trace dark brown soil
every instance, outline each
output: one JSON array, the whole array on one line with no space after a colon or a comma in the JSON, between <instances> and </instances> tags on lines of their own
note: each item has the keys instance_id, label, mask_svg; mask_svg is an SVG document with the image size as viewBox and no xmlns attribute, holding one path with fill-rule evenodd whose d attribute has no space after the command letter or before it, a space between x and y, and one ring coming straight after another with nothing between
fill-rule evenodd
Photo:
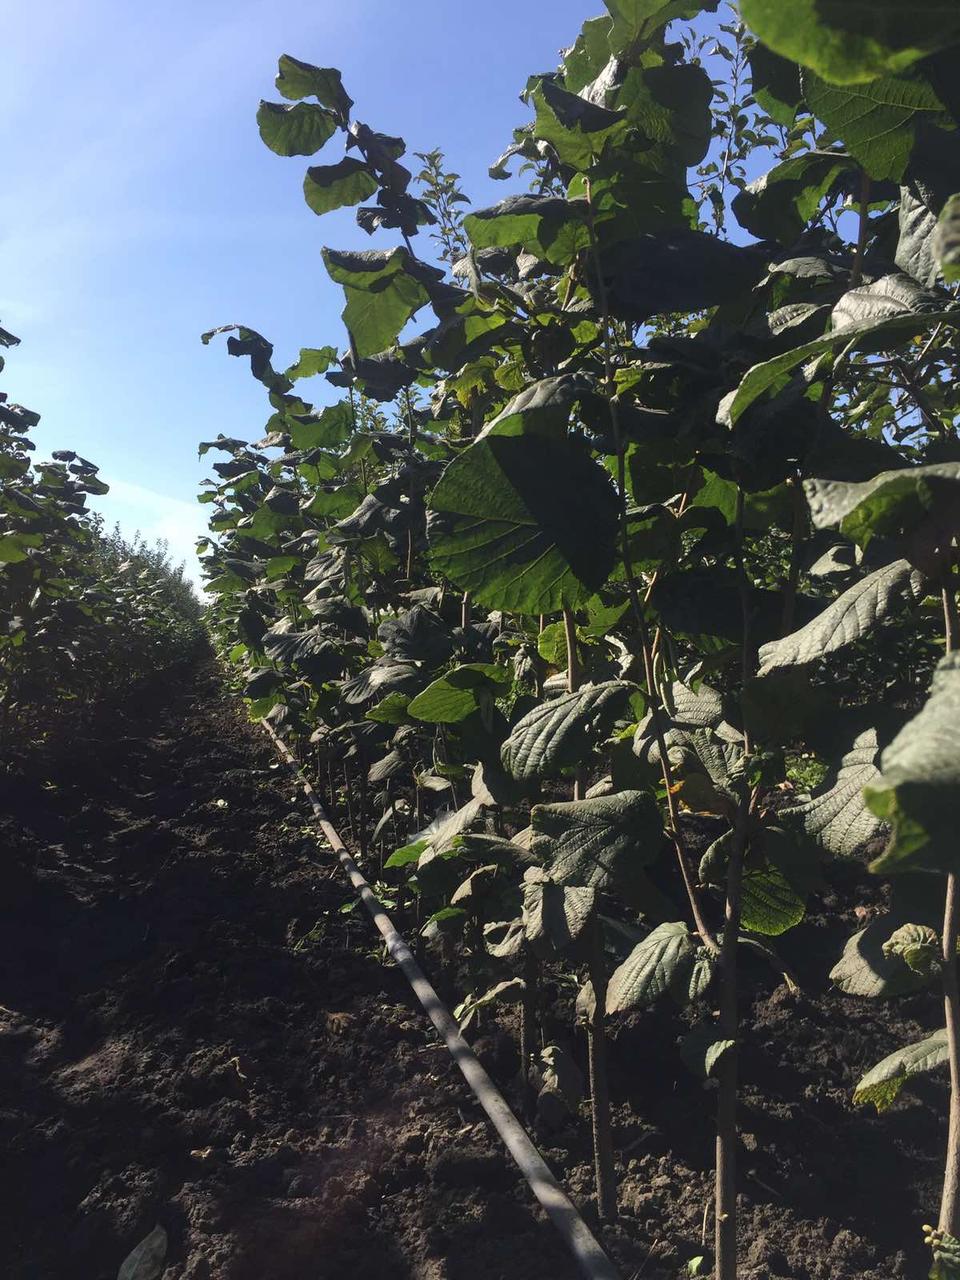
<instances>
[{"instance_id":1,"label":"dark brown soil","mask_svg":"<svg viewBox=\"0 0 960 1280\"><path fill-rule=\"evenodd\" d=\"M6 858L0 933L0 1274L10 1280L113 1280L126 1254L159 1222L170 1233L164 1280L376 1280L572 1280L576 1271L511 1166L396 971L384 966L365 918L339 911L351 898L337 871L315 858L306 809L274 762L270 745L221 691L215 667L205 662L129 703L55 758L22 757L0 773L0 838ZM935 1215L944 1136L945 1086L931 1081L881 1117L851 1108L850 1088L873 1061L940 1022L933 994L885 1005L841 998L824 978L856 921L850 905L864 895L841 883L790 940L805 995L794 998L770 970L748 970L742 1074L742 1280L884 1280L925 1275L919 1225ZM666 1006L611 1027L623 1217L604 1237L626 1280L678 1280L698 1254L709 1197L714 1095L686 1073L673 1049L684 1025ZM583 1117L541 1132L548 1158L590 1215L589 1127ZM517 1063L510 1039L486 1032L487 1063L506 1085ZM583 1048L560 1023L547 1031L582 1058Z\"/></svg>"}]
</instances>

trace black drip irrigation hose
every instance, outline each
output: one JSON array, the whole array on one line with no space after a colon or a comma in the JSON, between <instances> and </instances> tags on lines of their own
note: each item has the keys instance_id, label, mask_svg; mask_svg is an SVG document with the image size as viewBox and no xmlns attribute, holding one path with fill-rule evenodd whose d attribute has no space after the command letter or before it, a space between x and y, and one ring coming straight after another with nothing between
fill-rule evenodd
<instances>
[{"instance_id":1,"label":"black drip irrigation hose","mask_svg":"<svg viewBox=\"0 0 960 1280\"><path fill-rule=\"evenodd\" d=\"M316 791L303 774L296 759L267 721L260 721L285 762L293 769L319 822L320 828L385 942L388 951L410 986L530 1187L577 1262L587 1280L621 1280L614 1267L505 1100L460 1033L459 1028L370 887L329 820Z\"/></svg>"}]
</instances>

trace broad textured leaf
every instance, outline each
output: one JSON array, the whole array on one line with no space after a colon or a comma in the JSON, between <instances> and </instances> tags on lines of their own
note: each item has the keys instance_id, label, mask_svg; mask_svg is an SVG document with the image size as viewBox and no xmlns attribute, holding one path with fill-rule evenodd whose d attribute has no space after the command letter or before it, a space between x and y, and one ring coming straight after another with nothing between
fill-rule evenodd
<instances>
[{"instance_id":1,"label":"broad textured leaf","mask_svg":"<svg viewBox=\"0 0 960 1280\"><path fill-rule=\"evenodd\" d=\"M848 156L829 152L810 151L788 159L748 185L733 198L732 209L740 224L758 238L772 238L788 246L796 240L808 221L818 209L821 201L851 164Z\"/></svg>"},{"instance_id":2,"label":"broad textured leaf","mask_svg":"<svg viewBox=\"0 0 960 1280\"><path fill-rule=\"evenodd\" d=\"M482 437L493 435L538 435L561 439L565 434L572 406L582 391L579 379L568 374L543 379L530 385L509 400L507 404L483 429Z\"/></svg>"},{"instance_id":3,"label":"broad textured leaf","mask_svg":"<svg viewBox=\"0 0 960 1280\"><path fill-rule=\"evenodd\" d=\"M502 746L501 755L504 768L520 781L557 774L565 767L578 763L596 741L608 732L617 716L626 705L633 686L618 681L588 686L537 706L518 721Z\"/></svg>"},{"instance_id":4,"label":"broad textured leaf","mask_svg":"<svg viewBox=\"0 0 960 1280\"><path fill-rule=\"evenodd\" d=\"M352 157L346 157L336 164L309 167L304 178L304 196L307 204L316 214L320 215L344 206L353 206L375 194L380 189L376 177L365 163Z\"/></svg>"},{"instance_id":5,"label":"broad textured leaf","mask_svg":"<svg viewBox=\"0 0 960 1280\"><path fill-rule=\"evenodd\" d=\"M896 1051L879 1062L864 1075L855 1088L853 1100L856 1105L873 1104L880 1113L890 1106L911 1077L930 1072L949 1062L949 1046L945 1027L920 1041Z\"/></svg>"},{"instance_id":6,"label":"broad textured leaf","mask_svg":"<svg viewBox=\"0 0 960 1280\"><path fill-rule=\"evenodd\" d=\"M302 101L290 106L262 101L256 115L262 141L275 153L282 156L310 156L319 151L336 130L335 116L321 106Z\"/></svg>"},{"instance_id":7,"label":"broad textured leaf","mask_svg":"<svg viewBox=\"0 0 960 1280\"><path fill-rule=\"evenodd\" d=\"M301 100L308 97L316 97L321 104L334 112L344 123L348 118L353 103L344 90L340 71L334 68L322 68L299 60L289 55L282 55L279 60L279 68L275 83L278 90L287 100Z\"/></svg>"},{"instance_id":8,"label":"broad textured leaf","mask_svg":"<svg viewBox=\"0 0 960 1280\"><path fill-rule=\"evenodd\" d=\"M775 52L809 67L837 85L871 81L884 74L901 71L927 55L960 41L960 14L953 0L920 0L912 5L900 0L780 0L741 0L740 11L745 23Z\"/></svg>"},{"instance_id":9,"label":"broad textured leaf","mask_svg":"<svg viewBox=\"0 0 960 1280\"><path fill-rule=\"evenodd\" d=\"M909 968L900 956L885 954L883 946L895 928L889 919L882 918L872 922L867 928L856 933L845 945L842 956L828 976L845 994L867 998L886 999L917 990L926 984L926 979Z\"/></svg>"},{"instance_id":10,"label":"broad textured leaf","mask_svg":"<svg viewBox=\"0 0 960 1280\"><path fill-rule=\"evenodd\" d=\"M168 1245L168 1236L165 1229L158 1224L134 1249L123 1262L118 1272L117 1280L157 1280L164 1268Z\"/></svg>"},{"instance_id":11,"label":"broad textured leaf","mask_svg":"<svg viewBox=\"0 0 960 1280\"><path fill-rule=\"evenodd\" d=\"M566 265L576 253L589 245L589 233L585 220L586 204L551 196L529 194L509 197L495 205L469 214L464 219L464 228L474 248L479 251L497 248L521 248L558 265Z\"/></svg>"},{"instance_id":12,"label":"broad textured leaf","mask_svg":"<svg viewBox=\"0 0 960 1280\"><path fill-rule=\"evenodd\" d=\"M589 922L595 908L595 893L593 888L581 886L561 886L537 868L531 868L524 874L522 919L527 943L542 958L549 960L575 942Z\"/></svg>"},{"instance_id":13,"label":"broad textured leaf","mask_svg":"<svg viewBox=\"0 0 960 1280\"><path fill-rule=\"evenodd\" d=\"M862 791L879 777L876 760L879 749L876 730L871 728L858 735L851 748L844 756L830 786L807 802L780 810L777 818L790 828L800 829L828 854L841 857L853 857L879 830L882 822L868 809Z\"/></svg>"},{"instance_id":14,"label":"broad textured leaf","mask_svg":"<svg viewBox=\"0 0 960 1280\"><path fill-rule=\"evenodd\" d=\"M630 887L633 871L651 864L659 855L663 831L662 817L652 793L637 791L623 791L611 795L578 801L536 805L531 811L531 852L545 863L552 877L560 883L587 885L602 890L617 886Z\"/></svg>"},{"instance_id":15,"label":"broad textured leaf","mask_svg":"<svg viewBox=\"0 0 960 1280\"><path fill-rule=\"evenodd\" d=\"M412 718L431 723L459 723L480 708L484 696L491 701L497 686L509 682L509 674L503 666L477 663L460 666L434 681L408 704L407 712Z\"/></svg>"},{"instance_id":16,"label":"broad textured leaf","mask_svg":"<svg viewBox=\"0 0 960 1280\"><path fill-rule=\"evenodd\" d=\"M803 482L814 526L819 529L835 527L864 548L875 535L900 535L914 532L924 523L932 520L947 530L956 523L956 513L960 489L960 463L940 463L884 472L868 481L856 482L811 479Z\"/></svg>"},{"instance_id":17,"label":"broad textured leaf","mask_svg":"<svg viewBox=\"0 0 960 1280\"><path fill-rule=\"evenodd\" d=\"M957 837L957 816L960 803L960 654L949 654L937 665L929 697L919 714L909 721L882 754L880 764L881 776L865 791L870 810L892 826L892 836L886 851L870 865L873 871L887 874L904 870L917 869L952 872L960 870L960 844Z\"/></svg>"},{"instance_id":18,"label":"broad textured leaf","mask_svg":"<svg viewBox=\"0 0 960 1280\"><path fill-rule=\"evenodd\" d=\"M715 1073L715 1069L725 1054L737 1044L734 1040L722 1037L715 1023L704 1023L695 1027L685 1035L680 1045L680 1057L691 1072L700 1079L705 1080Z\"/></svg>"},{"instance_id":19,"label":"broad textured leaf","mask_svg":"<svg viewBox=\"0 0 960 1280\"><path fill-rule=\"evenodd\" d=\"M664 704L666 710L674 722L680 725L702 728L711 728L723 718L723 697L719 692L707 685L701 685L696 689L675 680L663 690Z\"/></svg>"},{"instance_id":20,"label":"broad textured leaf","mask_svg":"<svg viewBox=\"0 0 960 1280\"><path fill-rule=\"evenodd\" d=\"M411 259L406 249L399 247L392 250L338 251L324 248L323 257L330 278L343 286L347 300L342 318L353 340L357 355L362 358L378 354L394 342L407 321L430 299L423 281L423 272L418 268L416 274L410 272Z\"/></svg>"},{"instance_id":21,"label":"broad textured leaf","mask_svg":"<svg viewBox=\"0 0 960 1280\"><path fill-rule=\"evenodd\" d=\"M929 925L909 923L896 930L883 946L884 955L900 957L912 971L926 978L931 978L942 971L943 965L941 941L937 931Z\"/></svg>"},{"instance_id":22,"label":"broad textured leaf","mask_svg":"<svg viewBox=\"0 0 960 1280\"><path fill-rule=\"evenodd\" d=\"M944 115L944 107L926 81L886 77L861 84L846 86L832 85L807 72L802 78L805 99L812 112L839 138L874 180L890 179L898 183L902 178L913 147L916 126L924 119L935 121Z\"/></svg>"},{"instance_id":23,"label":"broad textured leaf","mask_svg":"<svg viewBox=\"0 0 960 1280\"><path fill-rule=\"evenodd\" d=\"M555 612L584 602L604 583L614 563L617 522L616 495L605 472L574 443L526 437L493 437L476 442L449 465L430 497L431 520L428 532L431 560L436 571L489 607L530 614Z\"/></svg>"},{"instance_id":24,"label":"broad textured leaf","mask_svg":"<svg viewBox=\"0 0 960 1280\"><path fill-rule=\"evenodd\" d=\"M945 204L939 216L934 234L932 252L947 284L960 281L960 195L953 195Z\"/></svg>"},{"instance_id":25,"label":"broad textured leaf","mask_svg":"<svg viewBox=\"0 0 960 1280\"><path fill-rule=\"evenodd\" d=\"M693 962L697 946L684 922L669 922L660 925L635 947L628 957L613 973L608 984L606 1000L606 1012L610 1014L637 1007L650 1005L663 994L678 984L681 976L686 974Z\"/></svg>"},{"instance_id":26,"label":"broad textured leaf","mask_svg":"<svg viewBox=\"0 0 960 1280\"><path fill-rule=\"evenodd\" d=\"M898 560L868 575L850 587L805 626L783 638L764 645L759 650L759 675L763 676L775 670L816 661L863 638L883 619L900 606L905 599L917 601L925 592L927 579L906 560Z\"/></svg>"},{"instance_id":27,"label":"broad textured leaf","mask_svg":"<svg viewBox=\"0 0 960 1280\"><path fill-rule=\"evenodd\" d=\"M533 132L535 137L550 144L556 152L561 164L582 172L591 169L610 142L623 140L629 128L624 112L607 109L569 92L545 78L532 91L531 100L536 112Z\"/></svg>"},{"instance_id":28,"label":"broad textured leaf","mask_svg":"<svg viewBox=\"0 0 960 1280\"><path fill-rule=\"evenodd\" d=\"M936 259L934 242L937 223L937 218L925 202L912 192L909 187L901 187L900 207L898 213L898 227L899 233L895 257L895 264L925 286L929 287L935 284L940 274L940 267Z\"/></svg>"},{"instance_id":29,"label":"broad textured leaf","mask_svg":"<svg viewBox=\"0 0 960 1280\"><path fill-rule=\"evenodd\" d=\"M337 349L331 345L316 349L301 349L298 361L285 370L285 376L292 381L325 373L331 364L337 360L338 354Z\"/></svg>"},{"instance_id":30,"label":"broad textured leaf","mask_svg":"<svg viewBox=\"0 0 960 1280\"><path fill-rule=\"evenodd\" d=\"M777 936L787 931L802 920L805 913L805 896L800 894L780 868L769 863L765 868L747 871L742 878L741 928L768 936Z\"/></svg>"},{"instance_id":31,"label":"broad textured leaf","mask_svg":"<svg viewBox=\"0 0 960 1280\"><path fill-rule=\"evenodd\" d=\"M789 127L793 124L802 95L800 80L800 69L796 62L781 56L763 43L757 42L749 52L748 59L750 69L752 93L762 109L778 124Z\"/></svg>"},{"instance_id":32,"label":"broad textured leaf","mask_svg":"<svg viewBox=\"0 0 960 1280\"><path fill-rule=\"evenodd\" d=\"M871 283L848 291L835 305L831 314L832 332L855 331L866 325L874 325L909 313L938 312L943 306L943 295L926 290L911 277L901 273L890 273Z\"/></svg>"},{"instance_id":33,"label":"broad textured leaf","mask_svg":"<svg viewBox=\"0 0 960 1280\"><path fill-rule=\"evenodd\" d=\"M920 333L941 323L960 326L960 311L950 310L935 312L906 310L876 323L869 322L828 334L752 367L743 377L734 395L726 403L725 418L732 426L763 393L775 393L785 387L798 367L837 348L847 346L854 350L861 340L869 339L873 342L880 338L899 341L913 333Z\"/></svg>"},{"instance_id":34,"label":"broad textured leaf","mask_svg":"<svg viewBox=\"0 0 960 1280\"><path fill-rule=\"evenodd\" d=\"M619 54L648 41L668 23L675 20L693 18L703 11L716 12L719 0L603 0L613 22L609 40L612 51Z\"/></svg>"}]
</instances>

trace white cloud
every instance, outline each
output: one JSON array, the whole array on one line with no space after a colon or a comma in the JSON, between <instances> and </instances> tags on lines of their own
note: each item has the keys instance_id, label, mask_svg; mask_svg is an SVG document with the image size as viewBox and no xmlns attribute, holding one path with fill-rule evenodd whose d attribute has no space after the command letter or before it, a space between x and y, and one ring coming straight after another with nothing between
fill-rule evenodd
<instances>
[{"instance_id":1,"label":"white cloud","mask_svg":"<svg viewBox=\"0 0 960 1280\"><path fill-rule=\"evenodd\" d=\"M109 494L94 499L91 504L101 513L108 524L118 523L125 536L132 538L137 532L148 542L153 543L161 539L168 544L172 561L176 564L184 562L188 576L195 582L200 583L199 567L195 552L195 542L207 532L205 508L131 482L112 479L108 473L102 476L110 486Z\"/></svg>"}]
</instances>

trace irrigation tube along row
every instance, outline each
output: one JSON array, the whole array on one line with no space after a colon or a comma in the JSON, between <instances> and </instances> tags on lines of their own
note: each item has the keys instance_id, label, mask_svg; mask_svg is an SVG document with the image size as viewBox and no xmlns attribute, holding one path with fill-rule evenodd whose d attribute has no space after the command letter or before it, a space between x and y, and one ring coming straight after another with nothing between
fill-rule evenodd
<instances>
[{"instance_id":1,"label":"irrigation tube along row","mask_svg":"<svg viewBox=\"0 0 960 1280\"><path fill-rule=\"evenodd\" d=\"M319 822L320 828L385 942L388 951L409 982L417 998L535 1195L578 1263L583 1275L591 1280L621 1280L617 1272L509 1106L461 1034L458 1027L360 871L330 821L313 787L303 774L294 756L269 724L261 721L283 759L296 774Z\"/></svg>"}]
</instances>

